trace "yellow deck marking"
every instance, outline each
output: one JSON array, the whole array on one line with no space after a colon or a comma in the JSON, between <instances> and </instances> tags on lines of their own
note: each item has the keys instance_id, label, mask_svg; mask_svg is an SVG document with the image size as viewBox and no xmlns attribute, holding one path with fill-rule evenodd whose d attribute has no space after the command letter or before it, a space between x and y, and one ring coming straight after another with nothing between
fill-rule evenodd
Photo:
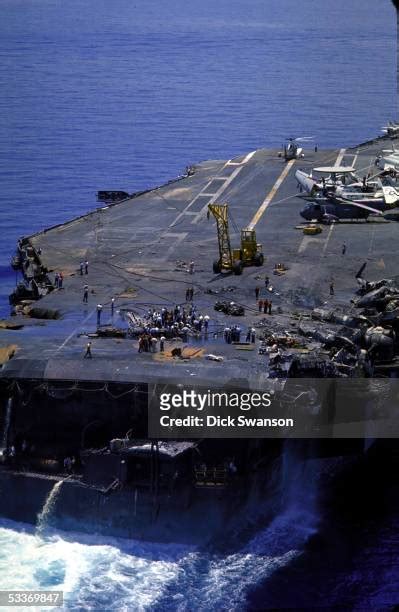
<instances>
[{"instance_id":1,"label":"yellow deck marking","mask_svg":"<svg viewBox=\"0 0 399 612\"><path fill-rule=\"evenodd\" d=\"M249 229L253 229L259 221L274 197L282 183L288 174L292 166L295 162L295 160L290 160L277 180L269 193L255 214L250 223L248 227Z\"/></svg>"}]
</instances>

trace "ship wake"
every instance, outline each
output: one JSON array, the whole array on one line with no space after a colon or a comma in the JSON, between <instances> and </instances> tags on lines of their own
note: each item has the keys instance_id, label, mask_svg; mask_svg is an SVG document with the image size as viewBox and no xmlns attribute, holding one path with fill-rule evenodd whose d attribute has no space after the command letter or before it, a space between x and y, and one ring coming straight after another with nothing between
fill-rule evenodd
<instances>
[{"instance_id":1,"label":"ship wake","mask_svg":"<svg viewBox=\"0 0 399 612\"><path fill-rule=\"evenodd\" d=\"M0 523L0 588L31 589L64 590L66 609L149 610L190 610L209 611L217 609L244 610L249 594L279 570L288 566L301 555L308 539L317 530L318 522L316 507L316 486L308 467L287 451L279 470L281 481L280 493L283 499L282 510L273 520L246 539L230 553L216 553L179 545L152 544L115 538L108 538L52 530L49 521L62 485L62 480L53 487L39 516L37 530L9 521ZM18 559L18 563L9 564L9 558ZM264 500L265 507L270 503L270 499ZM245 515L238 517L245 522ZM42 537L44 528L46 537Z\"/></svg>"},{"instance_id":2,"label":"ship wake","mask_svg":"<svg viewBox=\"0 0 399 612\"><path fill-rule=\"evenodd\" d=\"M248 594L260 584L264 582L278 570L287 566L302 554L307 541L317 530L319 522L317 508L317 469L314 464L301 461L288 444L284 452L281 473L281 484L282 510L268 525L261 529L235 553L225 556L213 554L209 555L197 552L184 559L179 568L179 577L176 582L169 585L164 596L157 606L157 610L178 610L182 612L191 608L204 612L218 609L245 610ZM264 500L266 505L272 500ZM243 524L246 516L242 516Z\"/></svg>"}]
</instances>

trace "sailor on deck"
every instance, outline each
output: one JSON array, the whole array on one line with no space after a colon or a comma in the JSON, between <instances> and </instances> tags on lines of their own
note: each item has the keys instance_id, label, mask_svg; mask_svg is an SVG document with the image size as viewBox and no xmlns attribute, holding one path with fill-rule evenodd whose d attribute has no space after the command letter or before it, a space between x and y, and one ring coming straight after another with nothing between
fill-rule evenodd
<instances>
[{"instance_id":1,"label":"sailor on deck","mask_svg":"<svg viewBox=\"0 0 399 612\"><path fill-rule=\"evenodd\" d=\"M84 357L85 358L92 358L91 347L92 343L89 341L86 346L86 351Z\"/></svg>"}]
</instances>

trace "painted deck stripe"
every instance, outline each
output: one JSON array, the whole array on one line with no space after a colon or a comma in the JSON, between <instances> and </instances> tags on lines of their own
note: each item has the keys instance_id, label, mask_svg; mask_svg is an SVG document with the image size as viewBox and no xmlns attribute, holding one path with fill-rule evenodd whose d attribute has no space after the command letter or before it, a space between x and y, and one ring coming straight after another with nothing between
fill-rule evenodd
<instances>
[{"instance_id":1,"label":"painted deck stripe","mask_svg":"<svg viewBox=\"0 0 399 612\"><path fill-rule=\"evenodd\" d=\"M342 148L339 153L336 160L335 164L336 166L340 166L342 161L345 154L346 148Z\"/></svg>"},{"instance_id":2,"label":"painted deck stripe","mask_svg":"<svg viewBox=\"0 0 399 612\"><path fill-rule=\"evenodd\" d=\"M248 227L252 229L255 227L273 199L279 188L287 176L291 168L295 162L295 160L290 160L277 180L269 193L262 203L252 219Z\"/></svg>"}]
</instances>

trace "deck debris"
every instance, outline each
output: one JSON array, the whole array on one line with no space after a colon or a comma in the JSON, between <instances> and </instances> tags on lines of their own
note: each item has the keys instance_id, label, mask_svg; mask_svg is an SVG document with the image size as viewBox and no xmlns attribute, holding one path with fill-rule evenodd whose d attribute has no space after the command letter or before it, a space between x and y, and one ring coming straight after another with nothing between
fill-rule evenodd
<instances>
[{"instance_id":1,"label":"deck debris","mask_svg":"<svg viewBox=\"0 0 399 612\"><path fill-rule=\"evenodd\" d=\"M228 315L237 316L244 316L245 310L243 306L239 305L234 302L221 301L217 301L214 306L214 309L217 311L222 312Z\"/></svg>"}]
</instances>

